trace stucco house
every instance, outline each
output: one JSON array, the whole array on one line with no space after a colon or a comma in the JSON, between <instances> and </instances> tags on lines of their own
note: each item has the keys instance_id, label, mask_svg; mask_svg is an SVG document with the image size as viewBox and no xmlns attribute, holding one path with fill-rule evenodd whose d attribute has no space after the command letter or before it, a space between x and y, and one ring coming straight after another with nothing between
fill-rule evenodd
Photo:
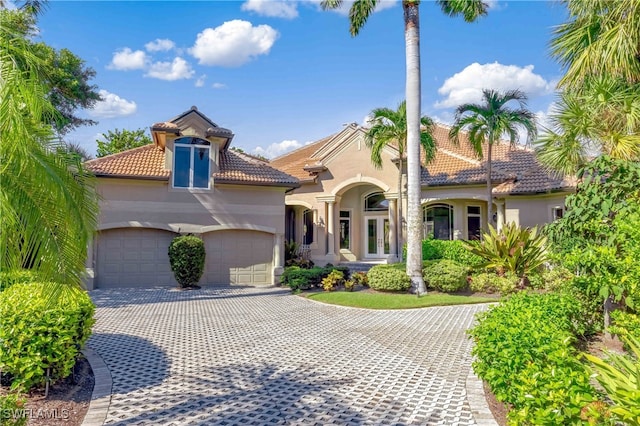
<instances>
[{"instance_id":1,"label":"stucco house","mask_svg":"<svg viewBox=\"0 0 640 426\"><path fill-rule=\"evenodd\" d=\"M398 150L391 146L384 149L382 169L375 168L370 161L370 150L365 144L365 128L352 123L339 132L275 159L269 164L299 179L301 186L285 194L286 216L285 239L303 245L315 263L369 260L396 261L401 257L403 243L406 239L406 190L402 190L404 200L398 200ZM572 179L547 173L538 162L533 151L522 147L512 147L506 142L494 146L492 179L496 218L487 218L486 177L484 162L477 159L464 137L458 147L448 140L449 127L437 124L434 134L438 149L434 160L422 168L421 180L424 234L435 239L477 239L489 220L498 228L508 221L524 226L542 225L563 215L565 196L574 190L576 184ZM406 186L406 172L402 182Z\"/></svg>"},{"instance_id":2,"label":"stucco house","mask_svg":"<svg viewBox=\"0 0 640 426\"><path fill-rule=\"evenodd\" d=\"M170 120L154 124L150 129L155 143L86 162L86 166L96 175L101 209L98 229L87 256L88 288L176 285L169 264L167 252L170 241L177 235L191 233L203 238L207 254L202 285L238 285L269 286L277 283L284 267L284 241L296 241L316 264L369 260L394 262L400 259L406 235L406 190L402 201L398 196L398 152L392 145L384 149L381 168L373 167L365 140L366 129L355 124L348 125L339 132L268 162L230 149L234 133L217 125L196 108L192 108ZM546 223L562 215L565 196L575 188L573 180L545 173L531 150L499 143L494 149L492 178L497 217L487 218L486 182L484 163L476 158L464 139L458 147L448 140L448 127L437 125L435 132L438 148L435 160L422 169L422 201L425 236L441 239L477 239L490 220L498 226L510 220L525 227Z\"/></svg>"},{"instance_id":3,"label":"stucco house","mask_svg":"<svg viewBox=\"0 0 640 426\"><path fill-rule=\"evenodd\" d=\"M167 251L170 241L179 234L192 233L203 237L207 254L202 284L222 284L273 285L283 269L285 193L300 185L297 179L268 165L259 159L229 149L234 135L230 130L220 127L194 107L168 121L154 124L151 128L154 143L149 145L89 161L85 165L97 176L97 190L101 198L98 231L88 252L87 267L89 274L86 284L88 288L130 287L164 285L176 285L169 264Z\"/></svg>"}]
</instances>

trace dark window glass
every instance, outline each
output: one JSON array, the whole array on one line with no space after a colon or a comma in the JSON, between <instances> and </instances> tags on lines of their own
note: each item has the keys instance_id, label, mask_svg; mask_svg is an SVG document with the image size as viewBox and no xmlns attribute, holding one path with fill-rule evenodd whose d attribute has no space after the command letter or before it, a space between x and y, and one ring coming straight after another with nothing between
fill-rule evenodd
<instances>
[{"instance_id":1,"label":"dark window glass","mask_svg":"<svg viewBox=\"0 0 640 426\"><path fill-rule=\"evenodd\" d=\"M385 199L383 193L375 193L368 196L365 200L365 211L387 211L389 207L389 201Z\"/></svg>"},{"instance_id":2,"label":"dark window glass","mask_svg":"<svg viewBox=\"0 0 640 426\"><path fill-rule=\"evenodd\" d=\"M174 180L174 187L186 188L189 187L190 161L190 147L176 147L175 150L174 168L173 172Z\"/></svg>"},{"instance_id":3,"label":"dark window glass","mask_svg":"<svg viewBox=\"0 0 640 426\"><path fill-rule=\"evenodd\" d=\"M201 145L210 146L210 142L203 139L198 138L194 137L182 137L175 140L174 143L177 144L197 145Z\"/></svg>"},{"instance_id":4,"label":"dark window glass","mask_svg":"<svg viewBox=\"0 0 640 426\"><path fill-rule=\"evenodd\" d=\"M313 243L313 212L310 210L305 210L303 217L303 244L308 245Z\"/></svg>"},{"instance_id":5,"label":"dark window glass","mask_svg":"<svg viewBox=\"0 0 640 426\"><path fill-rule=\"evenodd\" d=\"M425 237L443 240L450 240L453 236L453 211L451 206L445 205L438 205L425 208L423 218L425 223L424 226Z\"/></svg>"},{"instance_id":6,"label":"dark window glass","mask_svg":"<svg viewBox=\"0 0 640 426\"><path fill-rule=\"evenodd\" d=\"M193 166L193 188L209 188L209 148L194 147L193 150L194 157Z\"/></svg>"},{"instance_id":7,"label":"dark window glass","mask_svg":"<svg viewBox=\"0 0 640 426\"><path fill-rule=\"evenodd\" d=\"M468 214L475 214L480 215L480 206L468 206L467 209Z\"/></svg>"},{"instance_id":8,"label":"dark window glass","mask_svg":"<svg viewBox=\"0 0 640 426\"><path fill-rule=\"evenodd\" d=\"M469 216L467 220L468 220L468 240L480 240L481 236L481 218L478 216Z\"/></svg>"},{"instance_id":9,"label":"dark window glass","mask_svg":"<svg viewBox=\"0 0 640 426\"><path fill-rule=\"evenodd\" d=\"M340 231L340 249L350 249L350 211L340 211L340 219L339 224L340 228L339 233Z\"/></svg>"}]
</instances>

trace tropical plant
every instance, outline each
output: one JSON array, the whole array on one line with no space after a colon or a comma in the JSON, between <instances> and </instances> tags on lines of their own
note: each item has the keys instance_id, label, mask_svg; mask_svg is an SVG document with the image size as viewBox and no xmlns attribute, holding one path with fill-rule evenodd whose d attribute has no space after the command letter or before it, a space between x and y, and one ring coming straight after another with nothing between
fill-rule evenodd
<instances>
[{"instance_id":1,"label":"tropical plant","mask_svg":"<svg viewBox=\"0 0 640 426\"><path fill-rule=\"evenodd\" d=\"M322 281L322 286L324 291L333 291L337 287L345 283L344 272L337 270L332 270Z\"/></svg>"},{"instance_id":2,"label":"tropical plant","mask_svg":"<svg viewBox=\"0 0 640 426\"><path fill-rule=\"evenodd\" d=\"M371 125L365 136L365 143L371 150L371 162L378 168L382 168L382 153L385 147L392 146L398 150L398 195L400 206L402 205L403 193L402 177L406 158L407 126L406 101L402 101L396 111L389 108L376 108L369 114ZM434 123L432 119L427 116L421 116L420 121L421 127L420 144L425 154L425 162L431 162L435 156L436 146L432 135ZM397 233L397 247L403 247L401 233ZM398 223L402 223L402 208L398 208Z\"/></svg>"},{"instance_id":3,"label":"tropical plant","mask_svg":"<svg viewBox=\"0 0 640 426\"><path fill-rule=\"evenodd\" d=\"M635 359L625 355L607 352L605 360L590 354L585 354L586 359L591 362L593 371L597 374L596 378L606 391L614 406L611 411L623 424L631 426L640 426L640 340L628 335L622 339L630 349Z\"/></svg>"},{"instance_id":4,"label":"tropical plant","mask_svg":"<svg viewBox=\"0 0 640 426\"><path fill-rule=\"evenodd\" d=\"M84 169L81 161L56 154L51 123L55 121L57 112L48 100L47 76L50 72L47 62L40 58L32 42L26 39L20 25L30 18L21 11L1 9L0 14L0 105L0 203L0 271L16 270L25 267L38 270L43 280L80 285L85 271L85 262L88 242L96 227L98 206L92 178Z\"/></svg>"},{"instance_id":5,"label":"tropical plant","mask_svg":"<svg viewBox=\"0 0 640 426\"><path fill-rule=\"evenodd\" d=\"M494 144L498 143L503 135L508 135L511 145L515 145L518 140L518 128L524 129L527 134L528 140L532 140L537 133L535 114L526 109L527 96L519 90L511 90L504 92L488 89L484 89L482 103L469 103L458 106L455 113L454 123L449 132L449 137L455 144L459 144L461 133L466 132L469 143L479 158L485 158L487 189L488 217L492 219L494 213L491 181L492 167L492 149ZM520 106L515 109L507 105L512 102L517 102Z\"/></svg>"},{"instance_id":6,"label":"tropical plant","mask_svg":"<svg viewBox=\"0 0 640 426\"><path fill-rule=\"evenodd\" d=\"M196 287L203 274L206 256L204 242L198 237L192 235L176 236L170 244L168 250L169 261L176 280L181 288Z\"/></svg>"},{"instance_id":7,"label":"tropical plant","mask_svg":"<svg viewBox=\"0 0 640 426\"><path fill-rule=\"evenodd\" d=\"M404 16L406 60L406 93L407 123L407 173L408 177L407 188L408 195L407 240L407 273L411 279L413 290L418 294L426 293L426 289L422 274L421 244L422 232L421 183L420 146L421 90L420 65L419 0L402 0ZM450 16L462 16L466 22L472 22L487 13L488 5L481 0L436 0L444 13ZM356 36L374 11L380 0L354 0L349 12L350 32L352 36ZM336 9L342 6L344 0L322 0L322 8L327 9Z\"/></svg>"},{"instance_id":8,"label":"tropical plant","mask_svg":"<svg viewBox=\"0 0 640 426\"><path fill-rule=\"evenodd\" d=\"M541 136L536 142L536 152L540 161L550 169L566 174L574 174L595 155L607 155L613 158L627 160L640 160L640 84L628 84L619 79L614 79L604 76L586 78L580 90L564 90L549 116L549 126L543 128Z\"/></svg>"},{"instance_id":9,"label":"tropical plant","mask_svg":"<svg viewBox=\"0 0 640 426\"><path fill-rule=\"evenodd\" d=\"M637 1L603 1L565 0L569 15L569 21L556 27L551 44L551 54L567 71L559 83L561 87L575 88L580 86L588 76L608 76L621 79L629 83L640 83L640 6Z\"/></svg>"},{"instance_id":10,"label":"tropical plant","mask_svg":"<svg viewBox=\"0 0 640 426\"><path fill-rule=\"evenodd\" d=\"M544 235L538 234L537 227L531 228L521 228L512 222L508 222L499 232L489 224L489 231L484 233L481 241L467 241L463 243L472 253L486 260L478 266L495 269L498 275L502 276L507 272L511 272L519 277L521 287L525 287L528 283L528 275L535 271L547 261L546 243L547 239Z\"/></svg>"},{"instance_id":11,"label":"tropical plant","mask_svg":"<svg viewBox=\"0 0 640 426\"><path fill-rule=\"evenodd\" d=\"M147 135L145 129L139 129L131 131L124 129L122 130L116 129L113 131L109 130L106 134L104 132L102 135L103 140L100 139L96 140L98 146L97 151L97 156L98 158L135 148L150 144L152 143L152 139Z\"/></svg>"}]
</instances>

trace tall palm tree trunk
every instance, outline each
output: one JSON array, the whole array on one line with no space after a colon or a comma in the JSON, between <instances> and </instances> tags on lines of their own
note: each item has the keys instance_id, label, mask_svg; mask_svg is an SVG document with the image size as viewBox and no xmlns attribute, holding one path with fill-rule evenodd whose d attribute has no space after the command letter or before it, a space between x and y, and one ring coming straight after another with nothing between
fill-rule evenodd
<instances>
[{"instance_id":1,"label":"tall palm tree trunk","mask_svg":"<svg viewBox=\"0 0 640 426\"><path fill-rule=\"evenodd\" d=\"M398 201L396 205L397 209L397 227L396 231L397 251L397 256L401 262L403 250L402 220L403 216L403 196L402 179L404 164L404 160L401 155L399 165L400 163L400 167L398 177Z\"/></svg>"},{"instance_id":2,"label":"tall palm tree trunk","mask_svg":"<svg viewBox=\"0 0 640 426\"><path fill-rule=\"evenodd\" d=\"M407 273L411 279L413 291L418 295L426 293L426 289L422 274L422 225L421 216L420 136L421 92L420 68L419 31L419 1L403 0L403 5L405 28L406 54L406 91L407 125L408 208L407 229Z\"/></svg>"},{"instance_id":3,"label":"tall palm tree trunk","mask_svg":"<svg viewBox=\"0 0 640 426\"><path fill-rule=\"evenodd\" d=\"M494 210L493 212L492 189L491 179L492 167L492 143L493 142L489 141L487 151L487 163L486 167L487 171L487 213L488 217L487 220L487 224L492 224L492 226L496 226L493 222L493 218Z\"/></svg>"}]
</instances>

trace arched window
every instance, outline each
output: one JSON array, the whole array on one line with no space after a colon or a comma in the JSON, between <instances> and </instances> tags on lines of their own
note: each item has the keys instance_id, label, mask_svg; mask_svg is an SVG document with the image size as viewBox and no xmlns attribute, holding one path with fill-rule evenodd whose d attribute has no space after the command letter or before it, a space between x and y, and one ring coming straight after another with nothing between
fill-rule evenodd
<instances>
[{"instance_id":1,"label":"arched window","mask_svg":"<svg viewBox=\"0 0 640 426\"><path fill-rule=\"evenodd\" d=\"M384 196L382 192L378 192L368 195L365 199L365 211L369 212L384 211L388 211L389 207L389 202Z\"/></svg>"},{"instance_id":2,"label":"arched window","mask_svg":"<svg viewBox=\"0 0 640 426\"><path fill-rule=\"evenodd\" d=\"M425 206L423 209L423 221L424 223L423 230L425 238L431 238L441 240L449 240L453 239L453 207L447 204L434 204L436 205Z\"/></svg>"},{"instance_id":3,"label":"arched window","mask_svg":"<svg viewBox=\"0 0 640 426\"><path fill-rule=\"evenodd\" d=\"M174 140L173 181L174 188L201 188L208 189L210 184L210 142L196 137L182 137Z\"/></svg>"}]
</instances>

